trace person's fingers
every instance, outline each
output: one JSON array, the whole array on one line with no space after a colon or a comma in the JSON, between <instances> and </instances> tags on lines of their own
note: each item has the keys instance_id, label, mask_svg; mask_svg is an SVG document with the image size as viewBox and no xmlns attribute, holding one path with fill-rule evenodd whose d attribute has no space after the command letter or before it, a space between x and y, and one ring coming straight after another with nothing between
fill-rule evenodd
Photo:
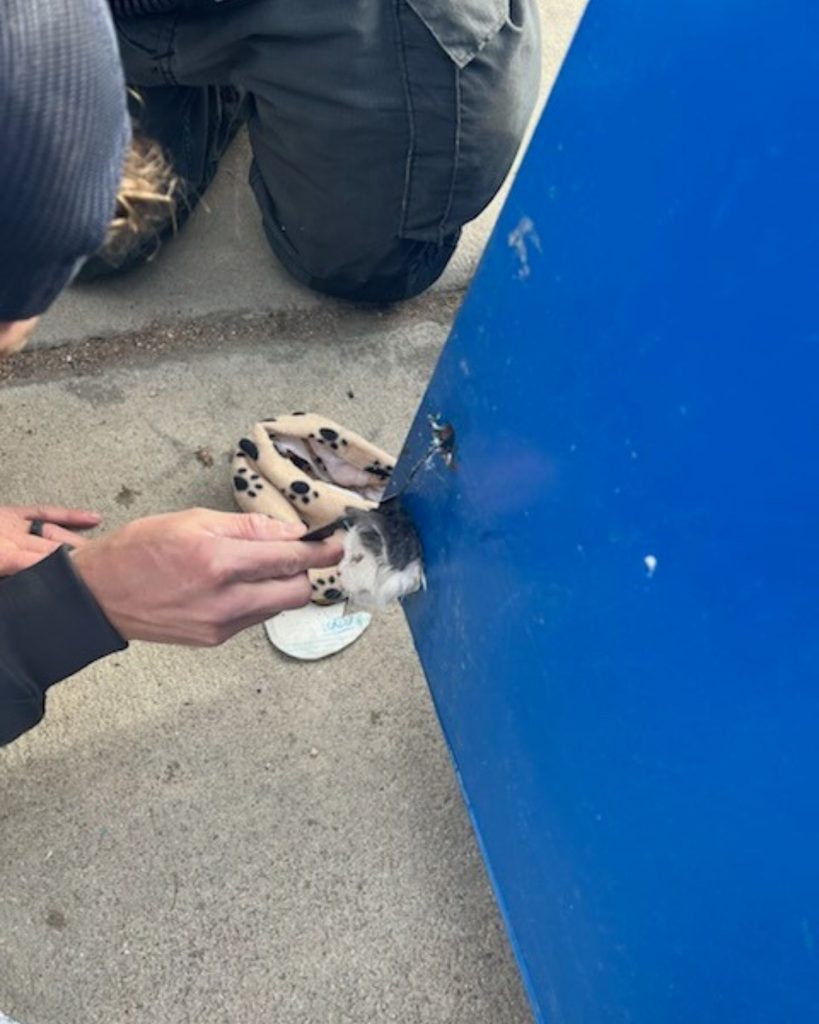
<instances>
[{"instance_id":1,"label":"person's fingers","mask_svg":"<svg viewBox=\"0 0 819 1024\"><path fill-rule=\"evenodd\" d=\"M340 540L331 538L321 542L277 541L259 541L251 543L244 541L223 541L220 556L227 579L255 582L294 577L311 569L324 568L337 565L343 556L343 546Z\"/></svg>"},{"instance_id":2,"label":"person's fingers","mask_svg":"<svg viewBox=\"0 0 819 1024\"><path fill-rule=\"evenodd\" d=\"M307 574L292 578L258 583L237 583L223 593L216 609L218 624L205 631L201 642L206 646L214 646L222 643L244 629L260 624L279 612L303 607L310 602L312 590Z\"/></svg>"},{"instance_id":3,"label":"person's fingers","mask_svg":"<svg viewBox=\"0 0 819 1024\"><path fill-rule=\"evenodd\" d=\"M45 522L76 529L88 529L99 525L102 517L97 513L92 511L53 505L37 505L35 506L17 506L8 510L17 514L22 518L30 521L34 519L41 519Z\"/></svg>"},{"instance_id":4,"label":"person's fingers","mask_svg":"<svg viewBox=\"0 0 819 1024\"><path fill-rule=\"evenodd\" d=\"M303 607L311 601L312 591L309 579L306 574L294 577L258 583L237 584L232 590L231 599L235 615L232 619L231 634L240 630L262 622L279 612Z\"/></svg>"},{"instance_id":5,"label":"person's fingers","mask_svg":"<svg viewBox=\"0 0 819 1024\"><path fill-rule=\"evenodd\" d=\"M2 549L15 549L33 554L38 554L43 557L56 551L61 545L61 544L53 540L29 534L19 534L14 536L12 540L7 539L2 545Z\"/></svg>"},{"instance_id":6,"label":"person's fingers","mask_svg":"<svg viewBox=\"0 0 819 1024\"><path fill-rule=\"evenodd\" d=\"M211 646L225 640L244 625L262 621L277 612L309 603L312 592L306 569L337 564L343 550L338 540L316 545L287 538L304 528L290 529L263 516L240 514L233 515L197 509L136 520L79 548L73 555L74 567L94 595L109 620L124 638ZM26 542L43 539L25 537Z\"/></svg>"},{"instance_id":7,"label":"person's fingers","mask_svg":"<svg viewBox=\"0 0 819 1024\"><path fill-rule=\"evenodd\" d=\"M18 548L9 547L0 549L0 577L6 577L29 568L41 561L48 554L23 551Z\"/></svg>"},{"instance_id":8,"label":"person's fingers","mask_svg":"<svg viewBox=\"0 0 819 1024\"><path fill-rule=\"evenodd\" d=\"M237 540L254 541L270 541L293 540L303 535L307 529L300 523L286 523L273 519L260 513L224 513L207 510L201 510L204 525L208 531L214 535Z\"/></svg>"},{"instance_id":9,"label":"person's fingers","mask_svg":"<svg viewBox=\"0 0 819 1024\"><path fill-rule=\"evenodd\" d=\"M88 539L77 533L46 522L43 526L42 537L62 544L66 544L76 547L88 542Z\"/></svg>"}]
</instances>

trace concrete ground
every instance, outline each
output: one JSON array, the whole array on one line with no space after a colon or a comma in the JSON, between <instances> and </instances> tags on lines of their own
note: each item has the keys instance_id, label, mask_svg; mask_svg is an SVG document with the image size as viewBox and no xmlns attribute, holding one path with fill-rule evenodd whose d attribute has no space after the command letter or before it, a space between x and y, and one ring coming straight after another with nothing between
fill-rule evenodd
<instances>
[{"instance_id":1,"label":"concrete ground","mask_svg":"<svg viewBox=\"0 0 819 1024\"><path fill-rule=\"evenodd\" d=\"M531 1017L403 618L397 610L378 619L356 645L327 661L301 665L276 654L259 627L210 652L137 645L52 689L46 722L0 753L0 1010L28 1024L183 1024L208 1020L286 1024L525 1024ZM315 298L286 279L265 250L244 179L247 154L241 143L231 153L204 210L155 263L118 282L68 292L39 330L41 347L0 367L0 445L4 501L86 504L104 513L108 528L140 515L194 505L231 508L227 459L236 441L255 418L297 408L319 409L397 453L492 221L488 213L435 293L392 311L364 313ZM582 0L549 0L543 4L546 29L544 90L550 85L581 10ZM203 447L213 454L213 466L196 457Z\"/></svg>"}]
</instances>

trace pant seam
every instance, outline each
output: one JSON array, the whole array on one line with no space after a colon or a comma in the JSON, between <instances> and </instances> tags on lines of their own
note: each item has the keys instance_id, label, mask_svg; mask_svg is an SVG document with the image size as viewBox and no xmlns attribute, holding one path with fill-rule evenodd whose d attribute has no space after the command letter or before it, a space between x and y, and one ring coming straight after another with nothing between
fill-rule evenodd
<instances>
[{"instance_id":1,"label":"pant seam","mask_svg":"<svg viewBox=\"0 0 819 1024\"><path fill-rule=\"evenodd\" d=\"M453 206L456 183L459 167L461 146L462 110L461 83L461 70L453 64L455 77L455 126L452 169L448 197L438 230L438 245L442 244L446 234L445 228Z\"/></svg>"},{"instance_id":2,"label":"pant seam","mask_svg":"<svg viewBox=\"0 0 819 1024\"><path fill-rule=\"evenodd\" d=\"M193 145L193 134L191 130L191 94L189 93L185 100L184 113L182 127L182 132L186 166L190 167L192 163ZM204 160L207 161L207 153Z\"/></svg>"},{"instance_id":3,"label":"pant seam","mask_svg":"<svg viewBox=\"0 0 819 1024\"><path fill-rule=\"evenodd\" d=\"M399 237L403 236L406 230L412 181L412 174L414 167L416 143L416 134L415 113L412 100L412 94L404 35L401 23L401 8L404 0L395 0L394 7L399 59L401 67L403 88L405 98L409 136L405 166L404 185L401 208L401 214L398 233Z\"/></svg>"},{"instance_id":4,"label":"pant seam","mask_svg":"<svg viewBox=\"0 0 819 1024\"><path fill-rule=\"evenodd\" d=\"M179 17L179 15L173 15L168 18L168 37L166 46L160 62L160 71L167 84L172 85L179 85L173 71L172 63L176 55L176 34Z\"/></svg>"}]
</instances>

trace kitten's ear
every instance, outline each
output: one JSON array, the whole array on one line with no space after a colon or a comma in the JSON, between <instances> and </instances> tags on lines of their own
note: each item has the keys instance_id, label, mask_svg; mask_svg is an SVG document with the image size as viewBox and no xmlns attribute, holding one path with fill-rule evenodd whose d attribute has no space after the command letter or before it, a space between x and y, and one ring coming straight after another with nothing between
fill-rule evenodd
<instances>
[{"instance_id":1,"label":"kitten's ear","mask_svg":"<svg viewBox=\"0 0 819 1024\"><path fill-rule=\"evenodd\" d=\"M381 556L384 552L385 545L383 536L379 530L373 526L359 525L357 528L362 544L376 556Z\"/></svg>"},{"instance_id":2,"label":"kitten's ear","mask_svg":"<svg viewBox=\"0 0 819 1024\"><path fill-rule=\"evenodd\" d=\"M370 511L352 508L346 508L345 513L348 518L351 529L355 529L362 544L365 548L377 556L381 556L385 549L385 541L383 535L376 522L374 516Z\"/></svg>"}]
</instances>

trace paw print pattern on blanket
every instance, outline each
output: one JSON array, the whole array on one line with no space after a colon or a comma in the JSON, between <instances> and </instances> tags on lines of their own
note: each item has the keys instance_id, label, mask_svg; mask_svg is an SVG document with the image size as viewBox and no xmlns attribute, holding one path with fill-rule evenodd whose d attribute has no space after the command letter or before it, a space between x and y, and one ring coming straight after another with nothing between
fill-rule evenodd
<instances>
[{"instance_id":1,"label":"paw print pattern on blanket","mask_svg":"<svg viewBox=\"0 0 819 1024\"><path fill-rule=\"evenodd\" d=\"M344 515L348 508L366 509L376 507L382 498L396 461L387 453L360 436L325 417L298 411L288 416L271 417L256 424L249 435L239 441L232 468L234 498L242 511L257 511L285 522L301 522L310 529L320 527ZM310 571L314 603L328 604L343 600L345 596L340 571L336 568Z\"/></svg>"},{"instance_id":2,"label":"paw print pattern on blanket","mask_svg":"<svg viewBox=\"0 0 819 1024\"><path fill-rule=\"evenodd\" d=\"M283 488L282 491L285 495L288 501L294 504L300 503L304 505L309 505L311 501L319 498L319 492L311 487L310 483L303 480L296 480L291 483L289 488Z\"/></svg>"},{"instance_id":3,"label":"paw print pattern on blanket","mask_svg":"<svg viewBox=\"0 0 819 1024\"><path fill-rule=\"evenodd\" d=\"M245 494L248 499L255 500L258 496L263 491L264 487L259 474L251 472L247 466L237 466L236 473L233 478L233 486L235 491ZM241 452L236 457L241 458Z\"/></svg>"},{"instance_id":4,"label":"paw print pattern on blanket","mask_svg":"<svg viewBox=\"0 0 819 1024\"><path fill-rule=\"evenodd\" d=\"M327 575L327 578L319 577L311 582L313 591L320 595L322 599L320 603L331 603L340 600L344 597L342 590L335 585L340 582L340 578L335 575ZM327 570L322 570L325 574ZM314 596L314 600L318 599Z\"/></svg>"}]
</instances>

